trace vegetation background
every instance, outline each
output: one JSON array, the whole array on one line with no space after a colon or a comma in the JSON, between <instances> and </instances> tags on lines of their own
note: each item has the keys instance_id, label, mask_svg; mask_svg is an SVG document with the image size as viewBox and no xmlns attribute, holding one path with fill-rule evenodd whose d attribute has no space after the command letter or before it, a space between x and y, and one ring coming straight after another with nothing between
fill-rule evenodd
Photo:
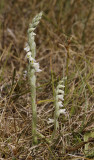
<instances>
[{"instance_id":1,"label":"vegetation background","mask_svg":"<svg viewBox=\"0 0 94 160\"><path fill-rule=\"evenodd\" d=\"M0 160L47 160L66 160L73 159L78 160L94 159L94 112L94 36L94 0L27 0L0 0ZM64 106L66 109L66 116L61 115L59 120L60 124L60 128L54 140L54 144L49 144L43 139L39 139L39 144L35 146L32 146L31 124L32 118L32 112L30 102L30 90L28 82L28 79L24 73L27 67L27 62L25 58L26 54L24 50L25 42L27 42L27 32L28 26L34 16L42 10L44 13L43 17L36 31L36 36L37 54L36 58L40 65L42 72L37 74L37 107L38 121L37 123L38 131L48 138L50 138L53 130L53 125L47 125L48 118L52 118L54 113L53 100L53 80L56 87L58 80L62 78L62 75L67 78L65 92ZM88 143L88 152L85 152L85 147L87 147L85 143L85 137L89 137L86 139L91 143Z\"/></svg>"}]
</instances>

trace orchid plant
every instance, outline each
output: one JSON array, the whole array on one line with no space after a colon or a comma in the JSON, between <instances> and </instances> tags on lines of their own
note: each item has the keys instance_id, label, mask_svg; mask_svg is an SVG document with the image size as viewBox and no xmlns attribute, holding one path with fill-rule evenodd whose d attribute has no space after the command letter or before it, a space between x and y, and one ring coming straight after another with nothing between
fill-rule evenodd
<instances>
[{"instance_id":1,"label":"orchid plant","mask_svg":"<svg viewBox=\"0 0 94 160\"><path fill-rule=\"evenodd\" d=\"M55 104L54 102L55 106L54 119L50 119L49 117L48 124L53 123L54 125L54 130L52 135L52 139L53 139L55 135L57 130L59 127L59 122L58 121L60 114L65 114L66 112L67 111L63 108L64 106L63 107L64 95L64 87L65 89L64 82L64 77L63 79L59 81L57 86L55 90L55 95L54 100Z\"/></svg>"},{"instance_id":2,"label":"orchid plant","mask_svg":"<svg viewBox=\"0 0 94 160\"><path fill-rule=\"evenodd\" d=\"M39 63L37 63L35 59L36 55L36 44L34 38L35 40L35 37L36 33L35 35L34 31L39 23L42 16L42 12L41 12L33 18L32 22L29 26L28 33L28 43L26 43L26 45L24 49L27 52L26 57L27 58L29 62L28 67L28 76L31 89L31 98L32 114L32 130L33 144L37 144L37 129L36 125L37 121L37 112L36 97L36 74L34 73L39 72L42 70L40 69L39 68Z\"/></svg>"}]
</instances>

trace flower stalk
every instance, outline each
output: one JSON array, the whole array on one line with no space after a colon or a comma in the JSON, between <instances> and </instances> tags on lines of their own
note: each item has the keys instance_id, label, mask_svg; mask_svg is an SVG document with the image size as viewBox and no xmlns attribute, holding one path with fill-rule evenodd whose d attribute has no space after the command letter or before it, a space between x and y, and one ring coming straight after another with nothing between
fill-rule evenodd
<instances>
[{"instance_id":1,"label":"flower stalk","mask_svg":"<svg viewBox=\"0 0 94 160\"><path fill-rule=\"evenodd\" d=\"M37 63L35 59L36 55L36 48L35 37L36 33L35 35L34 31L36 28L38 24L39 23L42 16L42 12L40 12L37 16L36 15L34 19L33 17L32 23L29 25L28 34L28 43L27 43L25 48L24 49L27 53L26 58L27 58L29 62L28 67L28 75L31 91L31 98L32 114L32 134L33 142L31 143L36 144L37 144L37 111L36 96L36 74L34 73L42 71L39 68L39 63Z\"/></svg>"},{"instance_id":2,"label":"flower stalk","mask_svg":"<svg viewBox=\"0 0 94 160\"><path fill-rule=\"evenodd\" d=\"M55 135L57 130L59 127L59 122L58 121L60 114L65 114L66 112L66 111L63 107L62 109L63 105L62 103L64 100L64 86L65 88L64 83L64 78L61 80L60 80L55 90L55 94L54 98L55 106L54 119L50 119L50 121L48 121L48 125L50 123L54 123L54 130L52 135L52 139L53 139Z\"/></svg>"}]
</instances>

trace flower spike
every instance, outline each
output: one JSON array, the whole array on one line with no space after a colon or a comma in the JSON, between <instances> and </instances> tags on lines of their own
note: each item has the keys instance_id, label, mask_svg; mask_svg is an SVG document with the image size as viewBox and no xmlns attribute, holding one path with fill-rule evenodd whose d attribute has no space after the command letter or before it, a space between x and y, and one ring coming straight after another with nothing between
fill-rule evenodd
<instances>
[{"instance_id":1,"label":"flower spike","mask_svg":"<svg viewBox=\"0 0 94 160\"><path fill-rule=\"evenodd\" d=\"M55 135L57 130L59 127L59 122L58 121L60 114L66 114L66 109L62 108L63 106L62 102L64 101L64 86L65 88L64 84L64 80L62 78L61 82L60 80L56 88L55 93L55 105L54 120L54 129L52 137L53 139Z\"/></svg>"},{"instance_id":2,"label":"flower spike","mask_svg":"<svg viewBox=\"0 0 94 160\"><path fill-rule=\"evenodd\" d=\"M37 144L37 125L36 127L37 119L37 113L36 98L36 76L35 72L40 72L41 70L39 68L39 63L37 63L35 59L36 53L36 44L34 40L36 33L35 35L34 31L36 28L38 24L39 23L42 16L42 12L39 13L39 14L34 17L36 18L33 18L32 22L29 26L28 33L28 43L26 43L24 50L27 52L26 57L27 58L29 62L28 69L28 74L31 90L31 96L32 112L32 130L33 144Z\"/></svg>"}]
</instances>

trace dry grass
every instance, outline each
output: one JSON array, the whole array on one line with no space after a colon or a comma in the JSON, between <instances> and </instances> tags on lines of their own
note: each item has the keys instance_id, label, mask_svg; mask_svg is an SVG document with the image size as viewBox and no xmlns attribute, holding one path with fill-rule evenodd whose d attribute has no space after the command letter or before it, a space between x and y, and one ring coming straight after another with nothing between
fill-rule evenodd
<instances>
[{"instance_id":1,"label":"dry grass","mask_svg":"<svg viewBox=\"0 0 94 160\"><path fill-rule=\"evenodd\" d=\"M7 4L7 0L1 0L2 6L0 9L0 77L0 87L1 91L0 96L0 156L1 160L43 160L67 160L72 159L87 160L94 158L94 153L87 155L84 154L84 134L88 132L94 131L94 91L94 18L94 4L93 0L72 0L68 1L64 0L49 0L51 1L43 0L40 1L36 0L15 0L17 1L10 0ZM47 125L47 119L52 117L54 112L53 102L52 75L54 78L54 86L62 76L67 76L64 105L67 111L66 117L60 117L60 129L55 137L54 142L49 145L46 141L39 138L39 144L35 146L32 146L31 126L32 114L30 104L30 100L28 80L23 74L26 69L27 65L25 58L24 45L27 40L27 29L29 24L34 16L42 10L44 11L44 15L39 27L38 27L36 32L37 58L43 71L37 75L37 96L38 124L37 122L38 131L48 138L50 138L54 127ZM92 152L94 148L94 139L92 139L89 148Z\"/></svg>"}]
</instances>

